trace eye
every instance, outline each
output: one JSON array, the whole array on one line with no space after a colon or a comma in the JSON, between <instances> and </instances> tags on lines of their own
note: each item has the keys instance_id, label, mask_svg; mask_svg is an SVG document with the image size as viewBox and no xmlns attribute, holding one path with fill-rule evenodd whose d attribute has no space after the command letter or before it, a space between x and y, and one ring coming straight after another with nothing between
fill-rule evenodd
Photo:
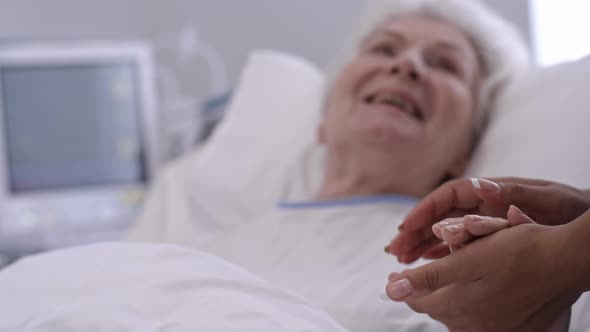
<instances>
[{"instance_id":1,"label":"eye","mask_svg":"<svg viewBox=\"0 0 590 332\"><path fill-rule=\"evenodd\" d=\"M394 56L396 55L398 51L396 46L390 43L380 43L371 48L371 52L378 55L390 56Z\"/></svg>"},{"instance_id":2,"label":"eye","mask_svg":"<svg viewBox=\"0 0 590 332\"><path fill-rule=\"evenodd\" d=\"M459 70L457 66L453 60L447 57L443 56L433 55L435 56L431 56L428 62L430 66L453 74L458 74Z\"/></svg>"}]
</instances>

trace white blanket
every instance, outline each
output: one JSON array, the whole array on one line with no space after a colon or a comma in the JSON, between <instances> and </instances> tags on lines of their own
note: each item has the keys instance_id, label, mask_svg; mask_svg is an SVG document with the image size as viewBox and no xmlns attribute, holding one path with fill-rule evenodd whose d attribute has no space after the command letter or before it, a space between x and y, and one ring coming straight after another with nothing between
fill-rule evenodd
<instances>
[{"instance_id":1,"label":"white blanket","mask_svg":"<svg viewBox=\"0 0 590 332\"><path fill-rule=\"evenodd\" d=\"M271 285L239 268L212 256L170 245L120 244L103 244L64 250L25 259L0 272L0 331L36 331L52 332L109 331L165 332L206 331L299 331L336 332L345 331L327 315L298 296Z\"/></svg>"}]
</instances>

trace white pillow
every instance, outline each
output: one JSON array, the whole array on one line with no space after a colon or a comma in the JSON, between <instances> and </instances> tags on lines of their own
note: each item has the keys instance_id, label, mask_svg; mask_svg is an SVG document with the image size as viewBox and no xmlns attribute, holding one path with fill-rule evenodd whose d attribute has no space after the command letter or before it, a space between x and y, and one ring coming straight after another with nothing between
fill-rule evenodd
<instances>
[{"instance_id":1,"label":"white pillow","mask_svg":"<svg viewBox=\"0 0 590 332\"><path fill-rule=\"evenodd\" d=\"M588 126L590 122L590 108L588 86L590 86L590 56L578 61L547 68L534 70L520 80L511 85L499 99L497 109L479 147L474 156L467 174L481 176L516 176L552 180L572 185L583 189L590 188L590 140L588 136Z\"/></svg>"},{"instance_id":2,"label":"white pillow","mask_svg":"<svg viewBox=\"0 0 590 332\"><path fill-rule=\"evenodd\" d=\"M260 50L251 54L243 70L238 84L224 118L215 130L201 153L191 176L191 205L196 219L210 220L213 228L240 220L254 220L276 203L277 197L281 197L289 179L288 173L303 149L311 144L315 136L315 127L319 120L324 88L324 74L307 60L291 55L279 52Z\"/></svg>"},{"instance_id":3,"label":"white pillow","mask_svg":"<svg viewBox=\"0 0 590 332\"><path fill-rule=\"evenodd\" d=\"M305 148L314 144L317 126L320 118L325 85L323 73L308 61L290 54L270 51L256 51L250 57L244 69L226 118L222 122L203 153L200 169L195 170L193 188L207 189L217 194L206 198L220 210L236 204L242 216L250 216L284 197L289 183L289 166L298 163ZM499 99L497 109L467 172L466 176L518 176L553 180L583 188L590 187L590 175L587 169L590 164L590 141L586 137L586 127L590 120L590 110L586 109L586 87L590 85L590 58L546 69L536 69L511 86ZM322 174L306 174L316 178Z\"/></svg>"}]
</instances>

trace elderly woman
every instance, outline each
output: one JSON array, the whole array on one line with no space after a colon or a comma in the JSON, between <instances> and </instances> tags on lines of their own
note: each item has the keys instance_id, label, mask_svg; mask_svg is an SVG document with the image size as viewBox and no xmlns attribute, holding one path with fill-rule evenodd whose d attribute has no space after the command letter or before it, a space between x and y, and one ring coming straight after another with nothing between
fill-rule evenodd
<instances>
[{"instance_id":1,"label":"elderly woman","mask_svg":"<svg viewBox=\"0 0 590 332\"><path fill-rule=\"evenodd\" d=\"M419 197L425 195L446 179L460 176L464 170L474 138L473 122L477 112L478 90L485 72L475 48L466 34L452 25L428 17L415 15L387 19L362 40L357 54L339 75L329 95L325 118L319 130L319 139L329 149L324 182L318 194L318 199L330 199L358 195L369 195L395 193Z\"/></svg>"},{"instance_id":2,"label":"elderly woman","mask_svg":"<svg viewBox=\"0 0 590 332\"><path fill-rule=\"evenodd\" d=\"M357 49L336 78L328 97L326 115L319 132L320 141L327 146L328 155L324 181L318 194L319 199L335 198L356 195L369 195L393 193L422 197L446 180L460 176L464 170L486 116L492 104L494 95L509 76L521 69L526 62L526 52L503 23L470 1L383 1L368 10Z\"/></svg>"},{"instance_id":3,"label":"elderly woman","mask_svg":"<svg viewBox=\"0 0 590 332\"><path fill-rule=\"evenodd\" d=\"M472 0L416 0L392 1L371 2L354 44L330 87L325 103L324 116L319 126L318 140L325 148L326 155L322 179L313 197L307 202L284 202L257 220L227 223L212 233L206 231L211 225L205 217L190 217L193 229L185 234L196 237L193 246L244 267L252 273L271 283L299 294L322 308L347 329L355 331L428 331L445 330L442 325L412 311L403 304L380 300L387 274L396 268L390 257L382 254L382 244L387 242L404 214L410 210L417 197L423 197L442 183L463 173L496 93L507 80L527 64L527 54L523 45L509 25ZM155 231L151 238L139 238L151 241L175 241ZM219 213L232 207L223 206Z\"/></svg>"}]
</instances>

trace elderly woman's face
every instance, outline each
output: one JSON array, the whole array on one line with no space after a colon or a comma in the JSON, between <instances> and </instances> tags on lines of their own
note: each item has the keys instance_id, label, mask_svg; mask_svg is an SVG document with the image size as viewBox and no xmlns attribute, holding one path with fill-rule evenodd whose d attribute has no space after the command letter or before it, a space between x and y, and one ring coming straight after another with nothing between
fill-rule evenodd
<instances>
[{"instance_id":1,"label":"elderly woman's face","mask_svg":"<svg viewBox=\"0 0 590 332\"><path fill-rule=\"evenodd\" d=\"M473 118L476 107L476 93L480 70L477 53L464 33L451 25L424 17L412 16L391 19L383 23L363 40L354 58L340 73L328 96L326 114L319 132L320 141L330 146L362 145L377 148L388 154L393 153L417 166L421 163L429 163L446 172L462 171L472 141Z\"/></svg>"}]
</instances>

